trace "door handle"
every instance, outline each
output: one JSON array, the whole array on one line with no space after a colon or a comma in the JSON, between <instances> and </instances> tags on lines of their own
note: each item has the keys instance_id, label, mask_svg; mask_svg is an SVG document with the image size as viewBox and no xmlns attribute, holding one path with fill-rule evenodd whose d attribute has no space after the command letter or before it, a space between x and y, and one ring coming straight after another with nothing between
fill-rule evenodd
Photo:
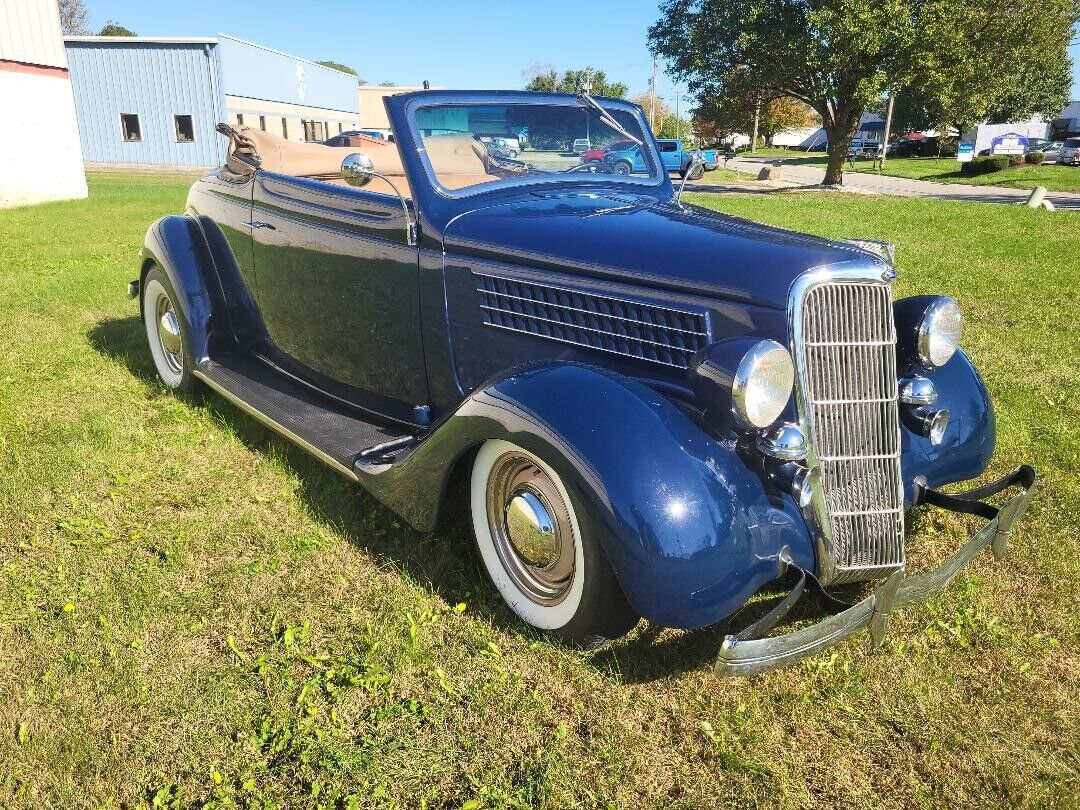
<instances>
[{"instance_id":1,"label":"door handle","mask_svg":"<svg viewBox=\"0 0 1080 810\"><path fill-rule=\"evenodd\" d=\"M263 228L270 229L277 229L272 224L265 222L258 221L252 220L243 224L246 226L253 229L259 229Z\"/></svg>"}]
</instances>

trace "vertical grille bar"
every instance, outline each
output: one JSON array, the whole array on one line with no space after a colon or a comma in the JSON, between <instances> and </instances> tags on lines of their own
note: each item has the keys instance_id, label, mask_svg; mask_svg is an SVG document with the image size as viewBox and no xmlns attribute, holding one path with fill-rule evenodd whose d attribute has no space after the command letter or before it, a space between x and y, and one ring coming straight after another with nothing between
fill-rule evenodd
<instances>
[{"instance_id":1,"label":"vertical grille bar","mask_svg":"<svg viewBox=\"0 0 1080 810\"><path fill-rule=\"evenodd\" d=\"M822 473L825 506L830 518L835 559L835 582L850 581L880 577L904 564L904 524L895 348L896 338L889 284L846 281L824 281L808 288L801 302L802 367L798 369L803 395L804 419L809 423L815 454Z\"/></svg>"}]
</instances>

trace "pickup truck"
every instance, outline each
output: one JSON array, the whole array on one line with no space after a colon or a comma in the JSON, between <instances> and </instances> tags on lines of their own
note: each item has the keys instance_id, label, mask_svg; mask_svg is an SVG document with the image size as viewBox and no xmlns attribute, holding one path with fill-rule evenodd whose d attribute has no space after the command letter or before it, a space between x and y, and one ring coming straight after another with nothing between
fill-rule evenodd
<instances>
[{"instance_id":1,"label":"pickup truck","mask_svg":"<svg viewBox=\"0 0 1080 810\"><path fill-rule=\"evenodd\" d=\"M685 150L680 139L657 139L657 145L664 169L669 172L678 172L681 177L685 177L689 171L689 179L700 179L706 171L712 171L719 165L715 150ZM631 143L626 149L608 151L604 156L604 162L611 173L618 175L637 174L648 171L639 148ZM691 160L695 153L702 157L705 165L697 165L690 169Z\"/></svg>"}]
</instances>

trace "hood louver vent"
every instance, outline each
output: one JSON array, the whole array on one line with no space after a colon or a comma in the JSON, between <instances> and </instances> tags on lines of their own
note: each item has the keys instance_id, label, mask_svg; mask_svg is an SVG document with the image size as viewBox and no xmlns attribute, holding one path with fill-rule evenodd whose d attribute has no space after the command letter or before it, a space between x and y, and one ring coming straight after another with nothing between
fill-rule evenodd
<instances>
[{"instance_id":1,"label":"hood louver vent","mask_svg":"<svg viewBox=\"0 0 1080 810\"><path fill-rule=\"evenodd\" d=\"M477 274L480 303L486 325L673 367L685 369L694 354L710 342L705 314L567 289L548 285L494 276Z\"/></svg>"}]
</instances>

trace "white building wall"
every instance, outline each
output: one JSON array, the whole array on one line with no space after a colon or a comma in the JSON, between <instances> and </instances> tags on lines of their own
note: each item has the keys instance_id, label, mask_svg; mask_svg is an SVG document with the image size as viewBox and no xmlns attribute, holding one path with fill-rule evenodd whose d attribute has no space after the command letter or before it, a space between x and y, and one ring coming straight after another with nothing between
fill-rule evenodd
<instances>
[{"instance_id":1,"label":"white building wall","mask_svg":"<svg viewBox=\"0 0 1080 810\"><path fill-rule=\"evenodd\" d=\"M73 97L61 33L58 8L55 0L1 0L0 5L0 99L4 108L0 120L0 208L54 200L86 198L87 191Z\"/></svg>"},{"instance_id":2,"label":"white building wall","mask_svg":"<svg viewBox=\"0 0 1080 810\"><path fill-rule=\"evenodd\" d=\"M59 24L59 15L57 3L50 0L0 0L0 59L9 60L35 65L66 68L67 64Z\"/></svg>"}]
</instances>

